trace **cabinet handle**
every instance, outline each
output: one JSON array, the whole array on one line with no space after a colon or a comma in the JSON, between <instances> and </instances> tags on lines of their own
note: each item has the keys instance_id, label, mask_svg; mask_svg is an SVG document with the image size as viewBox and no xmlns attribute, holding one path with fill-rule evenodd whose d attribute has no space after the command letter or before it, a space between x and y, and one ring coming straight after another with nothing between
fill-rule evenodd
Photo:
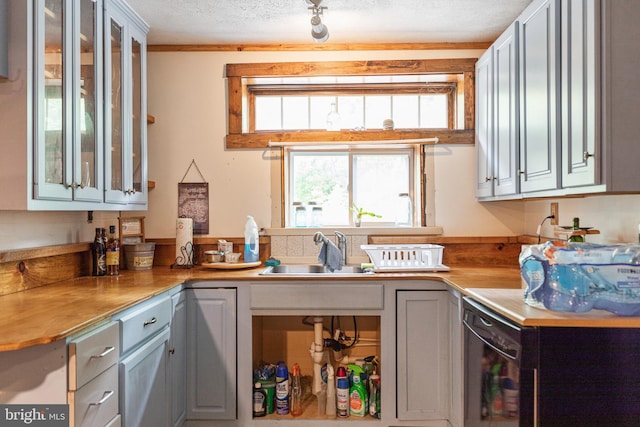
<instances>
[{"instance_id":1,"label":"cabinet handle","mask_svg":"<svg viewBox=\"0 0 640 427\"><path fill-rule=\"evenodd\" d=\"M594 154L588 153L590 152L585 151L583 154L583 159L586 163L590 157L594 157Z\"/></svg>"},{"instance_id":2,"label":"cabinet handle","mask_svg":"<svg viewBox=\"0 0 640 427\"><path fill-rule=\"evenodd\" d=\"M107 401L114 393L113 389L108 391L105 391L103 397L98 402L94 403L90 403L89 406L97 406L101 405Z\"/></svg>"},{"instance_id":3,"label":"cabinet handle","mask_svg":"<svg viewBox=\"0 0 640 427\"><path fill-rule=\"evenodd\" d=\"M175 355L175 348L170 348L169 350L169 354L173 355L174 353Z\"/></svg>"},{"instance_id":4,"label":"cabinet handle","mask_svg":"<svg viewBox=\"0 0 640 427\"><path fill-rule=\"evenodd\" d=\"M525 173L525 171L520 169L517 171L518 176L519 175L524 175Z\"/></svg>"},{"instance_id":5,"label":"cabinet handle","mask_svg":"<svg viewBox=\"0 0 640 427\"><path fill-rule=\"evenodd\" d=\"M65 186L68 188L74 189L78 186L77 185L76 183L70 183L69 185L69 183Z\"/></svg>"},{"instance_id":6,"label":"cabinet handle","mask_svg":"<svg viewBox=\"0 0 640 427\"><path fill-rule=\"evenodd\" d=\"M134 189L129 189L124 192L129 195L134 195L136 192L136 190Z\"/></svg>"},{"instance_id":7,"label":"cabinet handle","mask_svg":"<svg viewBox=\"0 0 640 427\"><path fill-rule=\"evenodd\" d=\"M115 350L115 347L111 346L107 347L106 347L104 351L98 355L93 355L92 354L91 359L96 358L102 358L109 354L110 353Z\"/></svg>"},{"instance_id":8,"label":"cabinet handle","mask_svg":"<svg viewBox=\"0 0 640 427\"><path fill-rule=\"evenodd\" d=\"M143 325L144 327L148 326L157 322L157 318L155 317L154 316L151 320L145 321Z\"/></svg>"}]
</instances>

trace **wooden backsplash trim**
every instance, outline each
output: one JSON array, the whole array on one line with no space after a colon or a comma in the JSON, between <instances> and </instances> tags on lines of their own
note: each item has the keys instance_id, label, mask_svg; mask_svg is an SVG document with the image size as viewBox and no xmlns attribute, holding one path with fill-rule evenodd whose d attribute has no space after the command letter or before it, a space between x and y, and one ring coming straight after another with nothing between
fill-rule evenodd
<instances>
[{"instance_id":1,"label":"wooden backsplash trim","mask_svg":"<svg viewBox=\"0 0 640 427\"><path fill-rule=\"evenodd\" d=\"M90 250L90 243L86 242L87 243L79 243L48 246L33 248L0 251L0 263L19 261L38 258L77 253L86 252Z\"/></svg>"}]
</instances>

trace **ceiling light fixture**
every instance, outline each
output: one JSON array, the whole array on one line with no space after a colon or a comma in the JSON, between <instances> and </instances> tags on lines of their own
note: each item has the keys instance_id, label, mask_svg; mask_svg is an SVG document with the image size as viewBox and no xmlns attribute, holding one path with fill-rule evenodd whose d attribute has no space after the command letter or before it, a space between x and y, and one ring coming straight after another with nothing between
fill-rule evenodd
<instances>
[{"instance_id":1,"label":"ceiling light fixture","mask_svg":"<svg viewBox=\"0 0 640 427\"><path fill-rule=\"evenodd\" d=\"M322 23L321 16L323 15L323 11L328 7L320 6L323 0L306 0L307 3L313 5L308 8L312 12L311 23L312 28L311 33L312 37L316 43L322 43L326 41L329 37L329 33L327 27Z\"/></svg>"}]
</instances>

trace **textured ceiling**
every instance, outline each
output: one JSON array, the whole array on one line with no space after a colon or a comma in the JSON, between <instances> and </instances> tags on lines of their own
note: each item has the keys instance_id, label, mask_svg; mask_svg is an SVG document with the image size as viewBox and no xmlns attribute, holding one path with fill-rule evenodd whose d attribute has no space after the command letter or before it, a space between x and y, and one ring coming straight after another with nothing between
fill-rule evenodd
<instances>
[{"instance_id":1,"label":"textured ceiling","mask_svg":"<svg viewBox=\"0 0 640 427\"><path fill-rule=\"evenodd\" d=\"M323 0L321 5L329 8L324 12L323 21L329 29L330 37L327 43L397 43L482 42L493 41L519 14L532 0ZM311 43L309 2L305 0L126 0L151 27L148 37L149 44L198 44Z\"/></svg>"}]
</instances>

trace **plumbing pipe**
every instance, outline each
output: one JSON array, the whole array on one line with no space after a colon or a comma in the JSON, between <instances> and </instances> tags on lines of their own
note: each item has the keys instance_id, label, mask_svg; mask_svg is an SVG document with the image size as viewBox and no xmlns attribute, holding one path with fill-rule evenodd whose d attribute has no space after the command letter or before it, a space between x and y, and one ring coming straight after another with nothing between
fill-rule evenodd
<instances>
[{"instance_id":1,"label":"plumbing pipe","mask_svg":"<svg viewBox=\"0 0 640 427\"><path fill-rule=\"evenodd\" d=\"M313 374L312 393L317 396L326 389L326 384L323 382L321 373L323 361L325 360L323 333L323 317L314 317L314 342L311 344L310 353L313 363Z\"/></svg>"}]
</instances>

